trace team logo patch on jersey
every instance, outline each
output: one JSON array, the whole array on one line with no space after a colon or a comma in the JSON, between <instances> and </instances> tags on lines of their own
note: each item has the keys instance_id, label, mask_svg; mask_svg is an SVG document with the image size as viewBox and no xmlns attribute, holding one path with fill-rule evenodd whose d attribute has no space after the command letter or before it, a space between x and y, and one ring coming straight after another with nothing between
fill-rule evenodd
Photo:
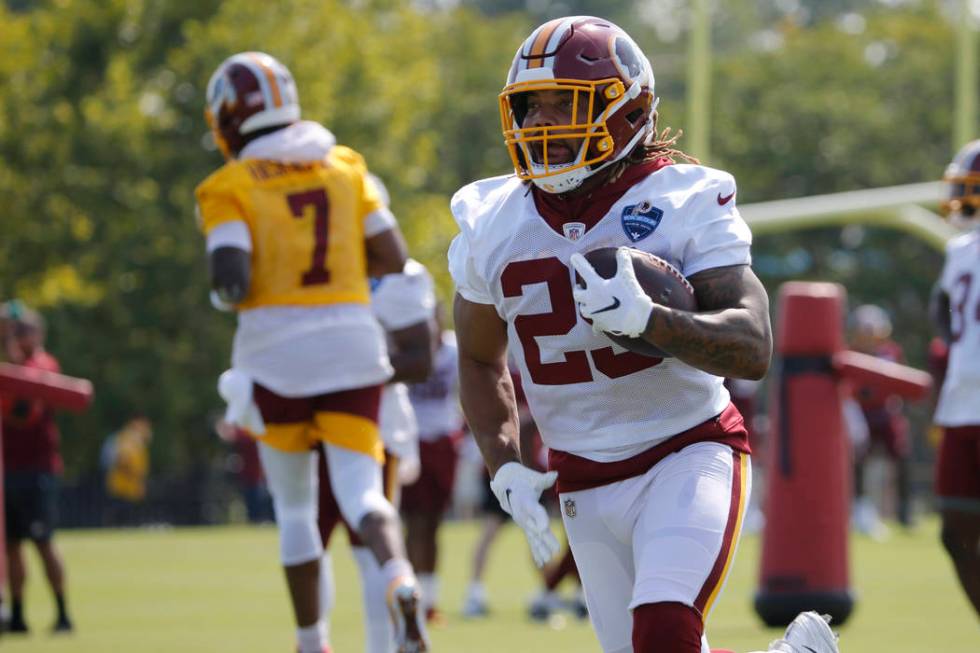
<instances>
[{"instance_id":1,"label":"team logo patch on jersey","mask_svg":"<svg viewBox=\"0 0 980 653\"><path fill-rule=\"evenodd\" d=\"M621 217L622 226L625 233L632 242L637 242L649 236L659 225L663 216L663 210L653 206L647 201L642 203L625 207Z\"/></svg>"},{"instance_id":2,"label":"team logo patch on jersey","mask_svg":"<svg viewBox=\"0 0 980 653\"><path fill-rule=\"evenodd\" d=\"M564 236L570 241L574 242L580 239L584 234L586 230L586 224L579 222L565 222L562 226Z\"/></svg>"},{"instance_id":3,"label":"team logo patch on jersey","mask_svg":"<svg viewBox=\"0 0 980 653\"><path fill-rule=\"evenodd\" d=\"M567 517L572 518L576 517L577 511L576 502L572 499L565 499L564 502L564 511Z\"/></svg>"}]
</instances>

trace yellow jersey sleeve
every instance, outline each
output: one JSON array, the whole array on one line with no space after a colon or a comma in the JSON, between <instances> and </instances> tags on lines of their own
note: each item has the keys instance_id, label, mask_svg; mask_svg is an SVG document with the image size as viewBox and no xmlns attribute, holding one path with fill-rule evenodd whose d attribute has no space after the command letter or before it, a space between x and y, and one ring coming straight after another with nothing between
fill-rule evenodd
<instances>
[{"instance_id":1,"label":"yellow jersey sleeve","mask_svg":"<svg viewBox=\"0 0 980 653\"><path fill-rule=\"evenodd\" d=\"M196 188L197 212L198 227L206 236L216 227L224 223L234 221L247 221L248 217L244 199L241 193L247 182L240 167L233 162L225 165L207 178Z\"/></svg>"},{"instance_id":2,"label":"yellow jersey sleeve","mask_svg":"<svg viewBox=\"0 0 980 653\"><path fill-rule=\"evenodd\" d=\"M375 185L370 181L366 164L364 158L358 153L350 148L342 146L335 146L331 152L331 157L339 164L349 169L354 184L358 189L359 199L357 211L362 222L370 213L386 207Z\"/></svg>"}]
</instances>

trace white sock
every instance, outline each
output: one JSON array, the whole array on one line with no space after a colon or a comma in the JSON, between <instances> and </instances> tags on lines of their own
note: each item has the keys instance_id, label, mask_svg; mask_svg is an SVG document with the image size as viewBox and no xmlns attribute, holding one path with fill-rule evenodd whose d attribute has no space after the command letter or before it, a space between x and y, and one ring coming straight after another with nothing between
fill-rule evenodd
<instances>
[{"instance_id":1,"label":"white sock","mask_svg":"<svg viewBox=\"0 0 980 653\"><path fill-rule=\"evenodd\" d=\"M392 558L387 561L381 569L386 584L386 588L398 579L405 577L414 579L414 572L410 563L404 558Z\"/></svg>"},{"instance_id":2,"label":"white sock","mask_svg":"<svg viewBox=\"0 0 980 653\"><path fill-rule=\"evenodd\" d=\"M437 575L433 573L420 573L417 577L419 584L422 597L422 606L423 610L427 611L437 605L439 584Z\"/></svg>"},{"instance_id":3,"label":"white sock","mask_svg":"<svg viewBox=\"0 0 980 653\"><path fill-rule=\"evenodd\" d=\"M329 626L330 616L335 603L335 584L332 566L332 559L329 552L325 550L320 562L320 575L319 579L320 597L320 605L321 613L325 628L325 633L329 634ZM328 636L325 641L329 641Z\"/></svg>"},{"instance_id":4,"label":"white sock","mask_svg":"<svg viewBox=\"0 0 980 653\"><path fill-rule=\"evenodd\" d=\"M389 653L394 650L394 638L387 603L387 591L388 583L373 554L365 547L355 547L351 550L360 572L362 588L365 628L365 653Z\"/></svg>"},{"instance_id":5,"label":"white sock","mask_svg":"<svg viewBox=\"0 0 980 653\"><path fill-rule=\"evenodd\" d=\"M324 642L325 630L322 620L310 626L297 628L297 636L299 653L322 653Z\"/></svg>"},{"instance_id":6,"label":"white sock","mask_svg":"<svg viewBox=\"0 0 980 653\"><path fill-rule=\"evenodd\" d=\"M467 597L477 601L486 601L486 590L481 581L472 581L469 585L467 592Z\"/></svg>"}]
</instances>

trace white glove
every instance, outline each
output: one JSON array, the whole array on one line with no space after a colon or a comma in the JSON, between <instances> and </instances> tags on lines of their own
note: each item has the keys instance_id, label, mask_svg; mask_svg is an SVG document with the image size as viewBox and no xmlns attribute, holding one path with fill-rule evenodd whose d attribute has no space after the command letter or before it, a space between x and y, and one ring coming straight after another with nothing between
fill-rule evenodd
<instances>
[{"instance_id":1,"label":"white glove","mask_svg":"<svg viewBox=\"0 0 980 653\"><path fill-rule=\"evenodd\" d=\"M253 400L253 382L250 376L239 370L233 368L223 372L218 381L218 393L227 403L224 421L235 424L255 435L263 435L265 431L265 425L260 412Z\"/></svg>"},{"instance_id":2,"label":"white glove","mask_svg":"<svg viewBox=\"0 0 980 653\"><path fill-rule=\"evenodd\" d=\"M571 256L570 262L586 284L585 289L577 286L573 289L573 295L583 317L592 320L594 331L636 337L645 331L654 302L644 292L636 277L629 248L620 247L616 253L617 265L616 275L609 279L602 279L583 255L576 253Z\"/></svg>"},{"instance_id":3,"label":"white glove","mask_svg":"<svg viewBox=\"0 0 980 653\"><path fill-rule=\"evenodd\" d=\"M557 478L557 472L540 473L515 462L509 462L499 468L490 483L491 488L503 508L525 532L536 566L541 567L558 553L559 543L550 529L548 514L539 501L541 492L552 486Z\"/></svg>"}]
</instances>

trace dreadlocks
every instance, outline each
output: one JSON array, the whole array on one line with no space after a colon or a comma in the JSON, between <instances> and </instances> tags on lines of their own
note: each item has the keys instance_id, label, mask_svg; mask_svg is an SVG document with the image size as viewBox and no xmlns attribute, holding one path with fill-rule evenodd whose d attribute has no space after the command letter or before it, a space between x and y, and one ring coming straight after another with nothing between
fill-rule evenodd
<instances>
[{"instance_id":1,"label":"dreadlocks","mask_svg":"<svg viewBox=\"0 0 980 653\"><path fill-rule=\"evenodd\" d=\"M673 163L677 157L691 164L700 164L699 160L674 146L683 134L683 130L679 130L671 135L672 127L665 127L661 132L657 131L658 112L653 113L653 129L651 135L644 141L640 143L625 157L614 165L608 176L608 182L615 182L629 166L662 158L667 158Z\"/></svg>"}]
</instances>

